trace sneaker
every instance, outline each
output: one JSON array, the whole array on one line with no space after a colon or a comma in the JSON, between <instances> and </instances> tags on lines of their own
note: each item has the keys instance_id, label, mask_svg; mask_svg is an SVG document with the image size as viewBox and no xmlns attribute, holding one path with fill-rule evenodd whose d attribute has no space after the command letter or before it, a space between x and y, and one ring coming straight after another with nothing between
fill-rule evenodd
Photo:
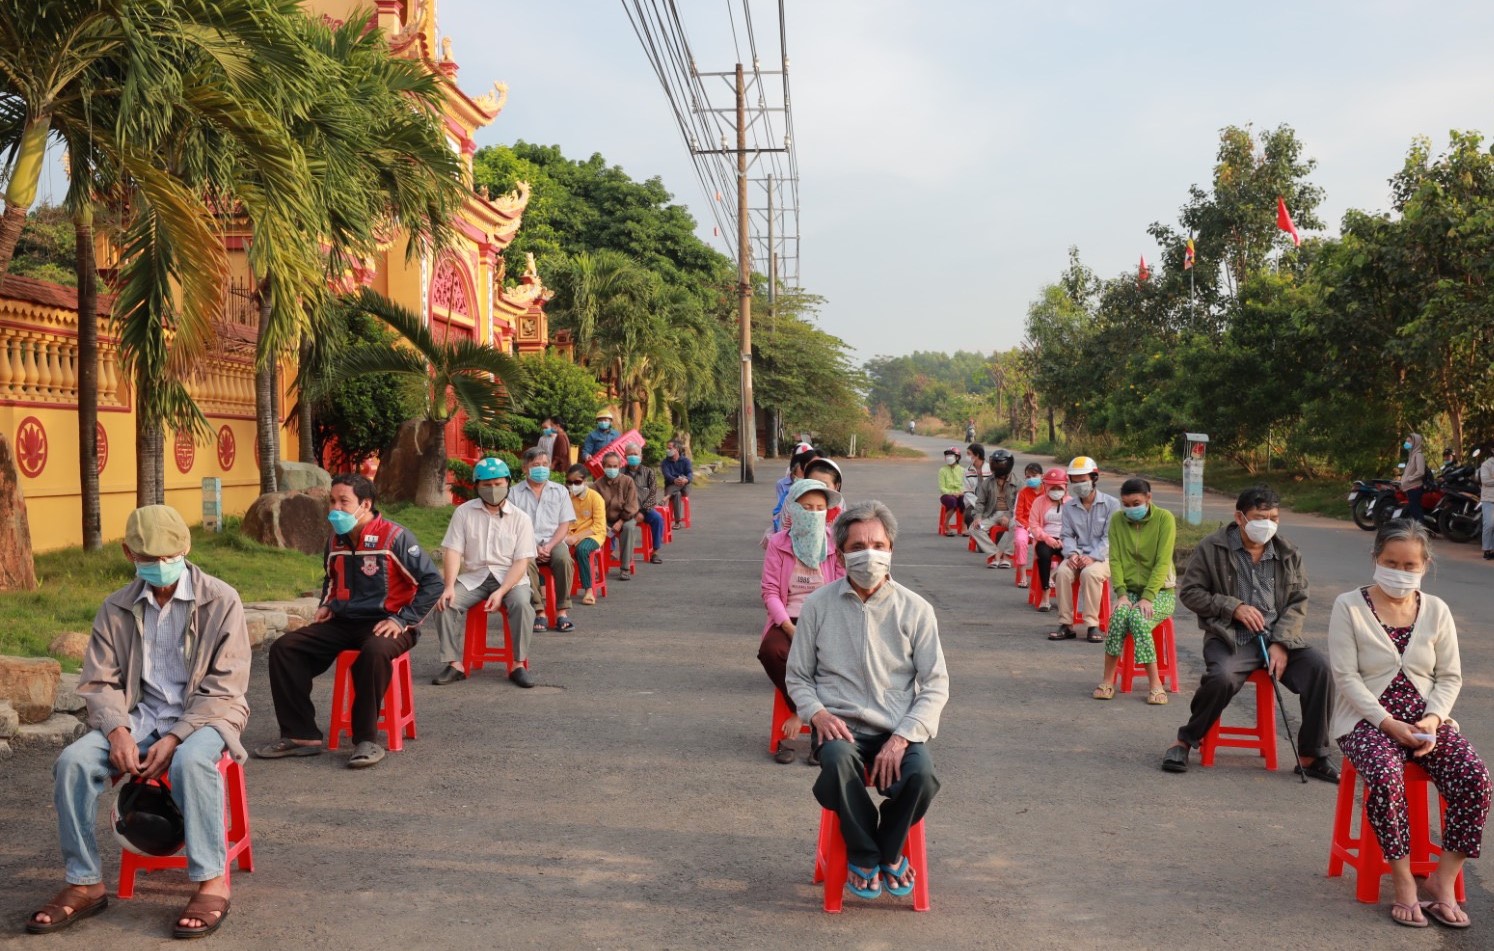
<instances>
[{"instance_id":1,"label":"sneaker","mask_svg":"<svg viewBox=\"0 0 1494 951\"><path fill-rule=\"evenodd\" d=\"M1188 771L1189 767L1188 758L1190 748L1176 745L1168 748L1164 755L1161 765L1162 770L1175 773L1183 773Z\"/></svg>"}]
</instances>

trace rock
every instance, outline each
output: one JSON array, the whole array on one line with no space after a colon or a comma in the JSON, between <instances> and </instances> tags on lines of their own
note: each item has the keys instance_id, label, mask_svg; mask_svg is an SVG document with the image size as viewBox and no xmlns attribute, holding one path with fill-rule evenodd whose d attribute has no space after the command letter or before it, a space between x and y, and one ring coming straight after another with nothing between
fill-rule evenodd
<instances>
[{"instance_id":1,"label":"rock","mask_svg":"<svg viewBox=\"0 0 1494 951\"><path fill-rule=\"evenodd\" d=\"M0 700L9 700L17 712L23 724L40 723L52 715L61 673L60 664L53 658L25 658L0 656Z\"/></svg>"},{"instance_id":2,"label":"rock","mask_svg":"<svg viewBox=\"0 0 1494 951\"><path fill-rule=\"evenodd\" d=\"M324 488L304 491L267 493L256 499L245 514L242 525L244 534L263 544L300 551L307 554L319 555L325 551L330 529L326 518L330 508L330 497Z\"/></svg>"},{"instance_id":3,"label":"rock","mask_svg":"<svg viewBox=\"0 0 1494 951\"><path fill-rule=\"evenodd\" d=\"M257 613L252 614L246 613L246 623L251 649L257 649L263 645L267 630L267 625L263 616Z\"/></svg>"},{"instance_id":4,"label":"rock","mask_svg":"<svg viewBox=\"0 0 1494 951\"><path fill-rule=\"evenodd\" d=\"M86 710L86 703L77 690L80 679L79 673L65 673L60 677L57 695L54 705L54 711L77 714Z\"/></svg>"},{"instance_id":5,"label":"rock","mask_svg":"<svg viewBox=\"0 0 1494 951\"><path fill-rule=\"evenodd\" d=\"M332 476L328 471L313 464L296 462L280 461L275 464L276 484L280 492L301 491L315 488L330 489Z\"/></svg>"},{"instance_id":6,"label":"rock","mask_svg":"<svg viewBox=\"0 0 1494 951\"><path fill-rule=\"evenodd\" d=\"M0 740L7 739L16 733L20 725L19 715L9 701L0 701Z\"/></svg>"},{"instance_id":7,"label":"rock","mask_svg":"<svg viewBox=\"0 0 1494 951\"><path fill-rule=\"evenodd\" d=\"M260 613L265 623L267 630L285 631L288 621L288 615L282 611L261 611Z\"/></svg>"},{"instance_id":8,"label":"rock","mask_svg":"<svg viewBox=\"0 0 1494 951\"><path fill-rule=\"evenodd\" d=\"M48 653L54 657L79 661L83 660L90 637L90 633L80 632L65 632L55 636L48 647Z\"/></svg>"},{"instance_id":9,"label":"rock","mask_svg":"<svg viewBox=\"0 0 1494 951\"><path fill-rule=\"evenodd\" d=\"M55 713L42 722L22 725L10 742L16 749L59 749L66 746L84 734L87 728L83 722L71 714Z\"/></svg>"},{"instance_id":10,"label":"rock","mask_svg":"<svg viewBox=\"0 0 1494 951\"><path fill-rule=\"evenodd\" d=\"M246 610L265 611L280 611L290 616L295 616L310 622L314 617L319 604L319 597L310 597L291 600L255 602L246 606Z\"/></svg>"},{"instance_id":11,"label":"rock","mask_svg":"<svg viewBox=\"0 0 1494 951\"><path fill-rule=\"evenodd\" d=\"M0 760L5 760L11 758L13 754L13 751L10 742L7 740L0 740Z\"/></svg>"},{"instance_id":12,"label":"rock","mask_svg":"<svg viewBox=\"0 0 1494 951\"><path fill-rule=\"evenodd\" d=\"M282 632L289 632L298 630L306 626L308 622L306 619L294 614L288 614L286 623L282 629Z\"/></svg>"},{"instance_id":13,"label":"rock","mask_svg":"<svg viewBox=\"0 0 1494 951\"><path fill-rule=\"evenodd\" d=\"M17 460L8 437L0 432L0 590L34 590L37 586L32 555L31 539L24 495L19 479ZM45 460L45 444L41 450ZM45 442L45 434L40 437Z\"/></svg>"},{"instance_id":14,"label":"rock","mask_svg":"<svg viewBox=\"0 0 1494 951\"><path fill-rule=\"evenodd\" d=\"M399 428L394 449L380 465L374 482L381 502L413 502L423 506L436 507L447 503L445 458L437 459L436 438L439 434L439 424L425 420L406 420Z\"/></svg>"}]
</instances>

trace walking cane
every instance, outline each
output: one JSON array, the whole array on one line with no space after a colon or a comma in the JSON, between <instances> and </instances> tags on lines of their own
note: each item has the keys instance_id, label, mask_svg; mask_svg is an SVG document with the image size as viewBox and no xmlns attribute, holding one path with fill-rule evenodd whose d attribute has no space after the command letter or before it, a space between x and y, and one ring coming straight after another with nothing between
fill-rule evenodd
<instances>
[{"instance_id":1,"label":"walking cane","mask_svg":"<svg viewBox=\"0 0 1494 951\"><path fill-rule=\"evenodd\" d=\"M1308 780L1305 770L1301 768L1300 758L1292 733L1277 679L1270 671L1270 657L1264 633L1260 632L1257 637L1266 667L1266 671L1272 684L1279 711L1283 721L1283 725L1288 737L1290 747L1294 756L1302 783L1307 784Z\"/></svg>"}]
</instances>

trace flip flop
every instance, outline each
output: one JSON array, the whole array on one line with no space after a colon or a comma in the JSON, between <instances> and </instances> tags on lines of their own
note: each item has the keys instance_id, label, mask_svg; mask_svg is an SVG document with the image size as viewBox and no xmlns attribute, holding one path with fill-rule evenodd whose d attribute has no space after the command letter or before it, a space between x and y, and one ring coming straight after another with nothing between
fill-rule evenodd
<instances>
[{"instance_id":1,"label":"flip flop","mask_svg":"<svg viewBox=\"0 0 1494 951\"><path fill-rule=\"evenodd\" d=\"M46 934L64 930L82 919L96 915L108 908L108 892L95 898L88 898L82 886L69 885L62 889L47 903L28 917L24 930L33 934ZM46 923L36 922L36 914L46 914L52 920Z\"/></svg>"},{"instance_id":2,"label":"flip flop","mask_svg":"<svg viewBox=\"0 0 1494 951\"><path fill-rule=\"evenodd\" d=\"M549 631L549 625L543 620L537 619L534 623L532 629L534 633L541 633Z\"/></svg>"},{"instance_id":3,"label":"flip flop","mask_svg":"<svg viewBox=\"0 0 1494 951\"><path fill-rule=\"evenodd\" d=\"M569 632L575 628L575 625L567 616L563 614L558 616L555 627L556 632Z\"/></svg>"},{"instance_id":4,"label":"flip flop","mask_svg":"<svg viewBox=\"0 0 1494 951\"><path fill-rule=\"evenodd\" d=\"M880 883L880 871L878 866L864 868L847 864L848 874L845 888L858 898L873 900L879 898L882 893L882 887ZM870 887L862 888L855 885L851 882L851 875L869 882Z\"/></svg>"},{"instance_id":5,"label":"flip flop","mask_svg":"<svg viewBox=\"0 0 1494 951\"><path fill-rule=\"evenodd\" d=\"M1039 606L1035 609L1040 613L1050 613L1053 609L1052 605L1045 603Z\"/></svg>"},{"instance_id":6,"label":"flip flop","mask_svg":"<svg viewBox=\"0 0 1494 951\"><path fill-rule=\"evenodd\" d=\"M257 748L253 752L256 757L268 759L294 757L306 757L320 755L324 748L321 744L313 745L298 744L286 738L281 738L270 744Z\"/></svg>"},{"instance_id":7,"label":"flip flop","mask_svg":"<svg viewBox=\"0 0 1494 951\"><path fill-rule=\"evenodd\" d=\"M1397 925L1414 928L1425 928L1429 926L1428 920L1424 916L1421 920L1397 918L1394 913L1399 910L1409 915L1417 911L1419 906L1418 902L1406 903L1395 902L1391 907L1391 920Z\"/></svg>"},{"instance_id":8,"label":"flip flop","mask_svg":"<svg viewBox=\"0 0 1494 951\"><path fill-rule=\"evenodd\" d=\"M1440 900L1419 903L1420 907L1425 915L1445 927L1456 929L1465 929L1471 926L1471 920L1459 922L1436 910L1442 908L1451 910L1460 908L1456 903Z\"/></svg>"},{"instance_id":9,"label":"flip flop","mask_svg":"<svg viewBox=\"0 0 1494 951\"><path fill-rule=\"evenodd\" d=\"M896 897L904 897L910 894L914 889L916 873L910 869L907 856L903 855L896 866L890 866L884 863L879 866L887 881L885 889L888 893ZM899 886L893 885L893 880L906 877L908 879L905 885Z\"/></svg>"}]
</instances>

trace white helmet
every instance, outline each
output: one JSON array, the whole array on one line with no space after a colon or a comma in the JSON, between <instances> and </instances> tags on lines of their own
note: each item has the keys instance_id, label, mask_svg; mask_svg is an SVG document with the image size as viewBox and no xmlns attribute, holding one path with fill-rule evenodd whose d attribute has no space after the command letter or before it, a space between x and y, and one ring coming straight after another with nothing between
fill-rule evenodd
<instances>
[{"instance_id":1,"label":"white helmet","mask_svg":"<svg viewBox=\"0 0 1494 951\"><path fill-rule=\"evenodd\" d=\"M1092 474L1098 472L1098 467L1093 459L1087 456L1077 456L1072 459L1067 468L1067 474L1072 477Z\"/></svg>"}]
</instances>

